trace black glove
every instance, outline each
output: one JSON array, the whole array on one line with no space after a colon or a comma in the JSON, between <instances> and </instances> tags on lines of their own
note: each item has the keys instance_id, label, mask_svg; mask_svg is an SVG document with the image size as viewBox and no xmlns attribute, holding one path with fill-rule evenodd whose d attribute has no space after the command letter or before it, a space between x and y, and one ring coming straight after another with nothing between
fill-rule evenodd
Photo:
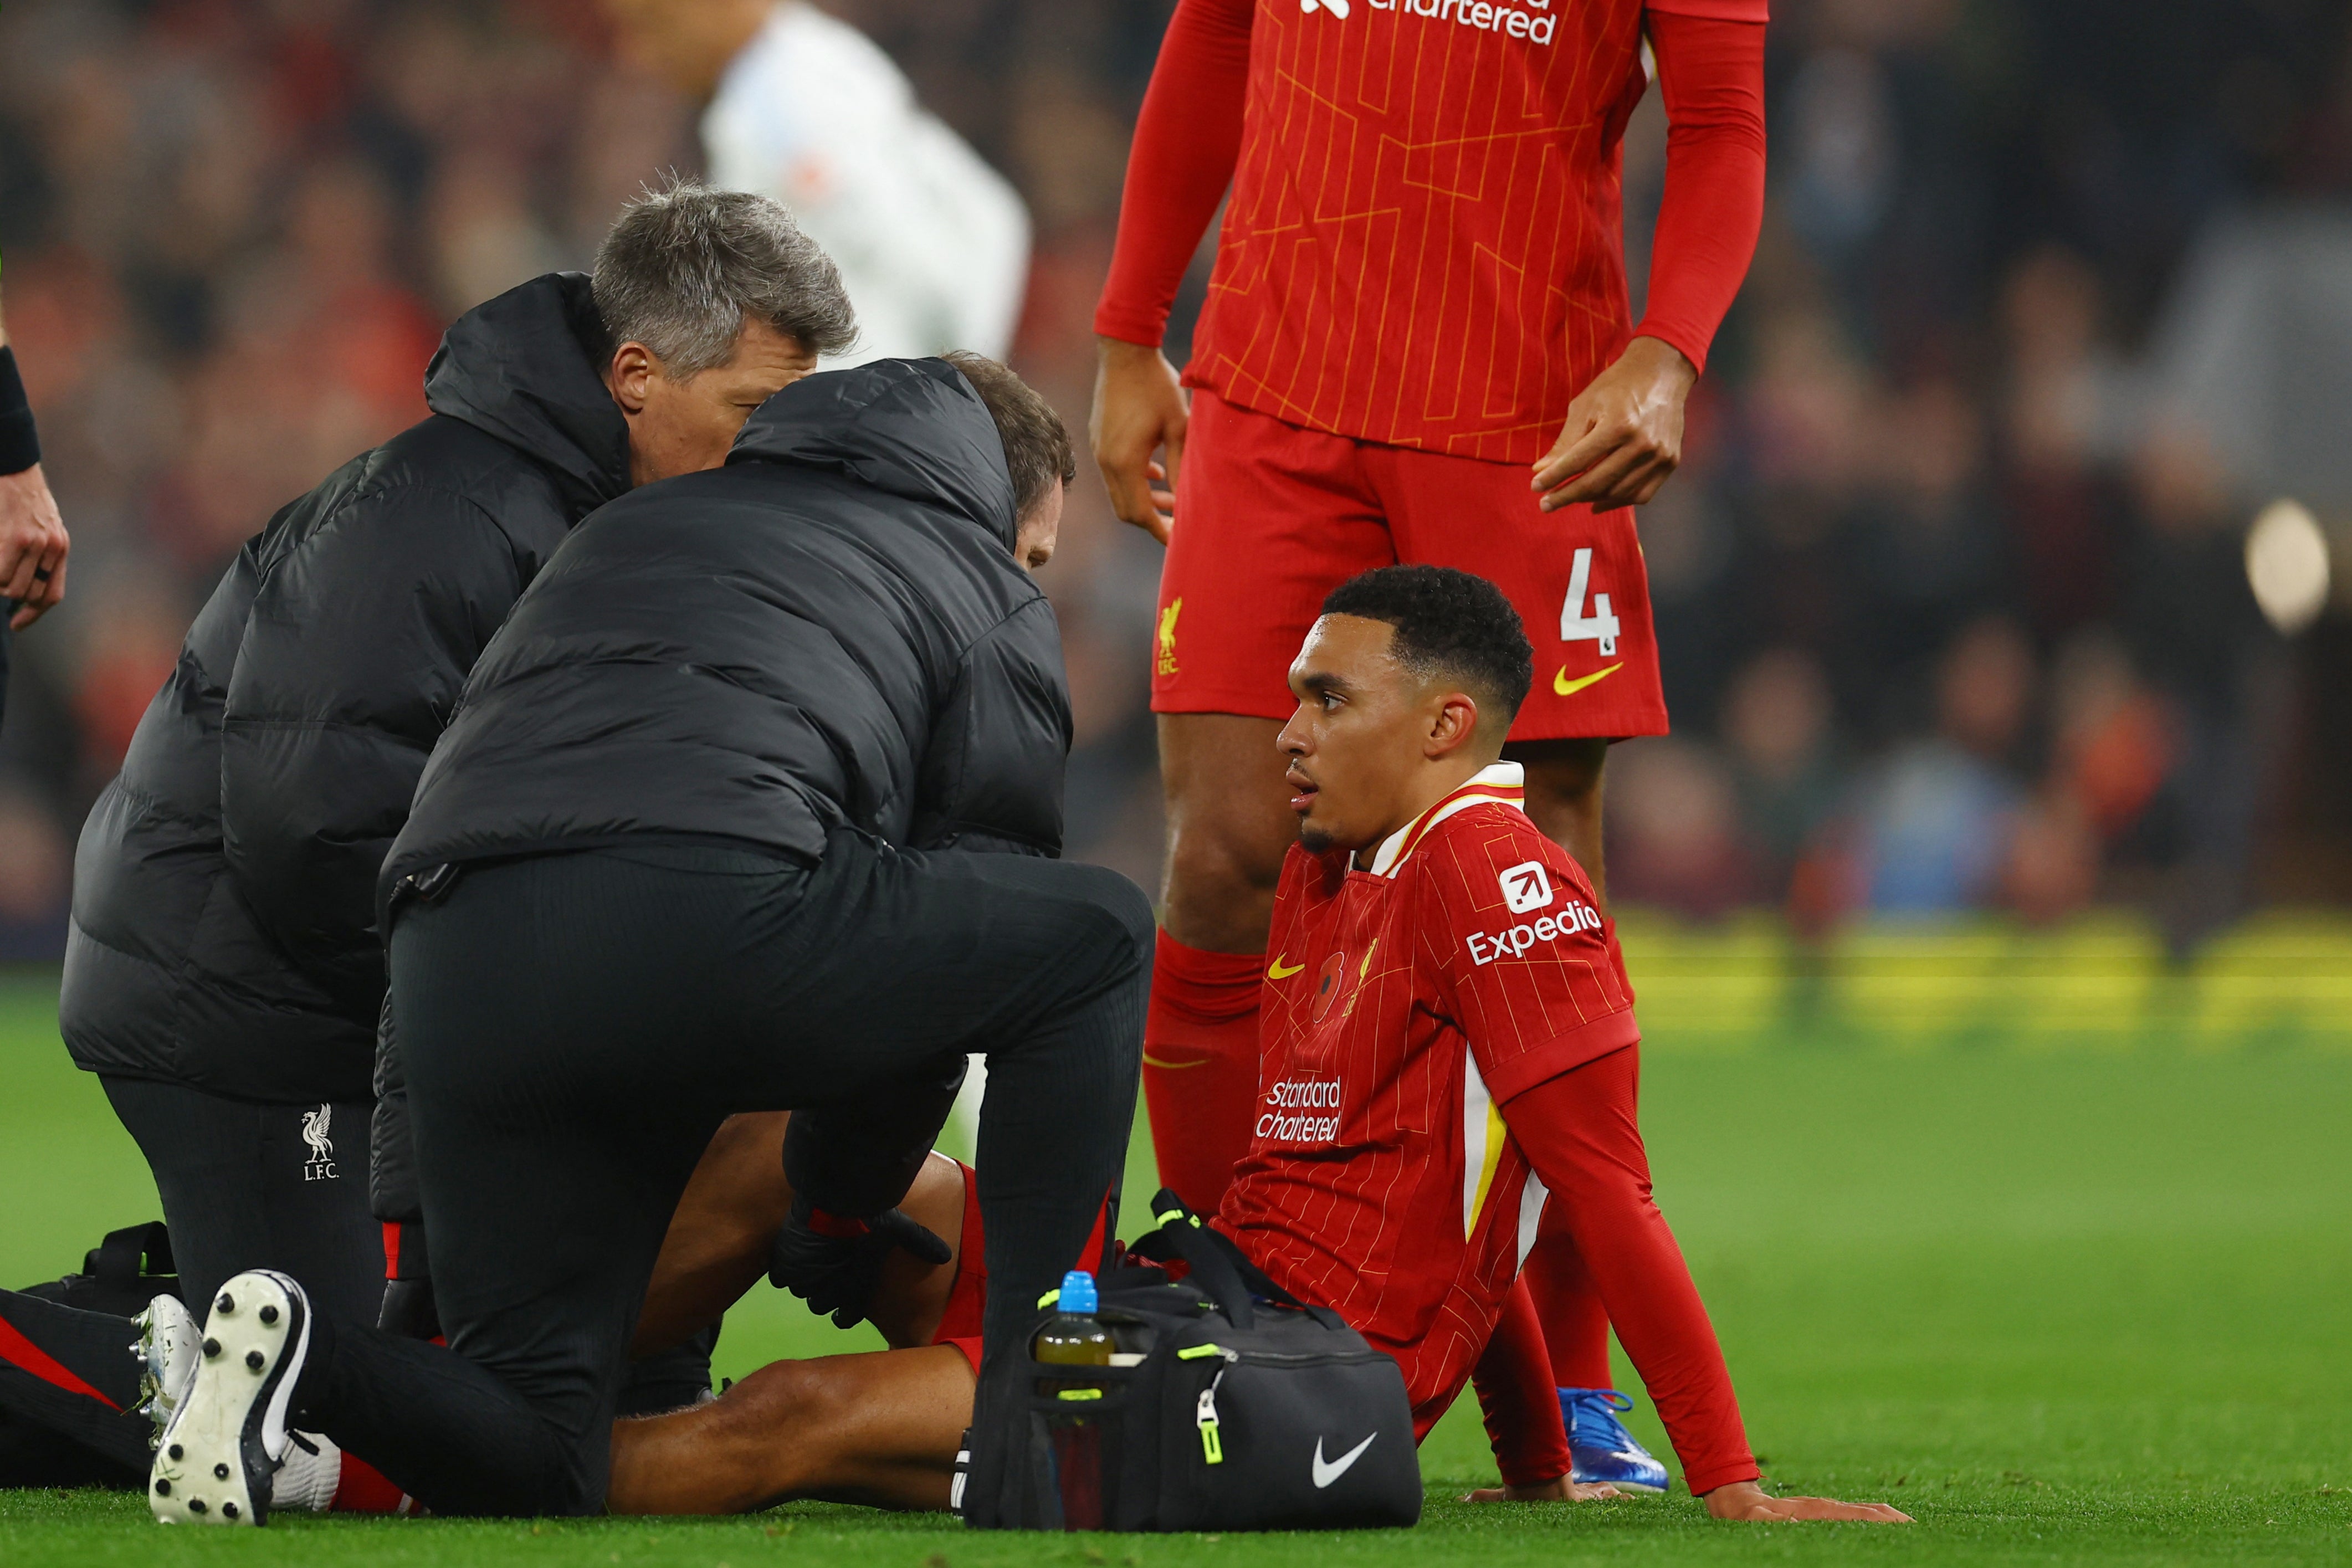
<instances>
[{"instance_id":1,"label":"black glove","mask_svg":"<svg viewBox=\"0 0 2352 1568\"><path fill-rule=\"evenodd\" d=\"M845 1221L830 1215L820 1218L805 1199L796 1197L790 1216L772 1244L769 1277L772 1284L803 1299L814 1313L830 1314L836 1328L848 1329L866 1319L882 1264L894 1249L902 1248L933 1268L951 1261L953 1250L938 1236L895 1207L861 1221Z\"/></svg>"},{"instance_id":2,"label":"black glove","mask_svg":"<svg viewBox=\"0 0 2352 1568\"><path fill-rule=\"evenodd\" d=\"M387 1279L380 1310L378 1327L383 1331L399 1336L429 1341L442 1336L431 1280L427 1278Z\"/></svg>"}]
</instances>

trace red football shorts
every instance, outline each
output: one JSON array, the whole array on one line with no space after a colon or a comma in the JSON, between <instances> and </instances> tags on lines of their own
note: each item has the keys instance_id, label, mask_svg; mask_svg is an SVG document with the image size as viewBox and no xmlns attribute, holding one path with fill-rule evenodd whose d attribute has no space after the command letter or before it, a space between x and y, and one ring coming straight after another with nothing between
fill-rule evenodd
<instances>
[{"instance_id":1,"label":"red football shorts","mask_svg":"<svg viewBox=\"0 0 2352 1568\"><path fill-rule=\"evenodd\" d=\"M1221 712L1287 720L1297 706L1286 687L1287 670L1328 591L1361 571L1400 563L1450 565L1493 580L1517 608L1536 653L1533 686L1511 731L1514 740L1659 735L1667 730L1644 567L1632 510L1539 511L1526 467L1432 453L1314 432L1228 403L1206 389L1195 390L1179 479L1175 526L1163 567L1153 660L1154 712Z\"/></svg>"},{"instance_id":2,"label":"red football shorts","mask_svg":"<svg viewBox=\"0 0 2352 1568\"><path fill-rule=\"evenodd\" d=\"M967 1357L977 1375L982 1362L982 1334L987 1300L984 1229L973 1168L958 1162L963 1180L963 1196L958 1251L958 1270L931 1344L954 1346ZM1108 1210L1101 1210L1074 1267L1094 1271L1101 1263Z\"/></svg>"}]
</instances>

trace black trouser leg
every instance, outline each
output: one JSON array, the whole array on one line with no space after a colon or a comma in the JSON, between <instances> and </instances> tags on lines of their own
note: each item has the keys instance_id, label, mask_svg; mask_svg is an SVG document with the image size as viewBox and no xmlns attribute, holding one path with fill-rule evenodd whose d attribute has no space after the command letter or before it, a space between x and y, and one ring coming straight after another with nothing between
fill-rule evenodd
<instances>
[{"instance_id":1,"label":"black trouser leg","mask_svg":"<svg viewBox=\"0 0 2352 1568\"><path fill-rule=\"evenodd\" d=\"M138 1411L141 1363L131 1346L136 1332L131 1320L0 1289L0 1488L48 1484L143 1484L152 1427ZM85 1460L58 1468L42 1462L43 1440L59 1435L90 1452ZM52 1483L46 1477L71 1473L83 1479ZM104 1456L112 1465L99 1468L95 1456Z\"/></svg>"},{"instance_id":2,"label":"black trouser leg","mask_svg":"<svg viewBox=\"0 0 2352 1568\"><path fill-rule=\"evenodd\" d=\"M1000 1020L973 1047L986 1056L989 1076L981 1109L975 1163L991 1284L983 1342L992 1354L1035 1316L1036 1301L1076 1261L1105 1196L1121 1172L1132 1128L1149 983L1153 919L1139 892L1114 872L1000 858L970 857L971 876L1003 879L1034 893L1026 866L1094 874L1091 878L1060 879L1078 885L1027 933L1039 963L1060 980L1059 993Z\"/></svg>"},{"instance_id":3,"label":"black trouser leg","mask_svg":"<svg viewBox=\"0 0 2352 1568\"><path fill-rule=\"evenodd\" d=\"M754 1053L772 1053L776 1040L799 1040L798 1105L840 1101L964 1054L983 1053L990 1068L976 1160L992 1289L986 1332L990 1344L1034 1314L1034 1300L1073 1264L1121 1166L1132 1122L1154 924L1148 902L1131 882L1104 868L1011 855L896 852L837 833L809 890L801 929L772 939L798 962L749 972L740 1013L764 1026L745 1040ZM854 1137L854 1123L828 1112L829 1133Z\"/></svg>"},{"instance_id":4,"label":"black trouser leg","mask_svg":"<svg viewBox=\"0 0 2352 1568\"><path fill-rule=\"evenodd\" d=\"M337 1323L298 1396L310 1419L440 1512L586 1512L602 1505L614 1398L643 1293L677 1197L719 1120L732 1111L846 1105L958 1053L984 1050L1010 1074L983 1111L982 1154L1000 1167L982 1183L992 1269L1033 1298L1076 1256L1117 1165L1132 1112L1151 918L1139 892L1108 871L1013 858L900 855L839 833L814 872L759 854L685 847L583 852L474 868L440 904L404 910L394 931L393 961L432 1268L448 1352Z\"/></svg>"},{"instance_id":5,"label":"black trouser leg","mask_svg":"<svg viewBox=\"0 0 2352 1568\"><path fill-rule=\"evenodd\" d=\"M409 1101L436 1301L447 1349L339 1325L330 1367L300 1394L326 1432L437 1511L452 1513L593 1513L602 1508L609 1436L634 1323L677 1197L721 1118L698 1085L667 1083L667 1069L709 1026L689 990L663 976L675 955L647 948L642 969L593 933L631 941L641 914L679 931L690 922L625 876L595 877L604 858L568 855L483 868L463 879L446 905L408 912L394 930L394 985L408 1070Z\"/></svg>"},{"instance_id":6,"label":"black trouser leg","mask_svg":"<svg viewBox=\"0 0 2352 1568\"><path fill-rule=\"evenodd\" d=\"M247 1268L272 1268L298 1278L320 1310L372 1318L383 1289L383 1258L379 1226L369 1211L367 1193L368 1101L267 1105L231 1100L180 1085L109 1076L100 1079L110 1103L147 1159L158 1188L185 1300L199 1318L225 1279Z\"/></svg>"},{"instance_id":7,"label":"black trouser leg","mask_svg":"<svg viewBox=\"0 0 2352 1568\"><path fill-rule=\"evenodd\" d=\"M365 1133L370 1109L366 1101L281 1105L237 1101L181 1085L108 1076L100 1080L110 1101L152 1167L170 1232L182 1295L199 1320L224 1280L247 1268L276 1268L303 1281L316 1306L328 1312L366 1315L383 1286L380 1233L366 1206ZM0 1368L0 1398L121 1464L134 1485L143 1483L151 1426L135 1411L141 1370L130 1319L8 1294L1 1311L22 1339L102 1396L95 1399L17 1367Z\"/></svg>"}]
</instances>

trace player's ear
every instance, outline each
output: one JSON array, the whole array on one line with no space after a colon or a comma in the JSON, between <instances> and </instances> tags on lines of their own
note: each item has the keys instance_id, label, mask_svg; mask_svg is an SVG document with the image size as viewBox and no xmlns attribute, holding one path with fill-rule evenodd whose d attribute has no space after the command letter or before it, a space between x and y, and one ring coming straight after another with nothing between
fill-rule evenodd
<instances>
[{"instance_id":1,"label":"player's ear","mask_svg":"<svg viewBox=\"0 0 2352 1568\"><path fill-rule=\"evenodd\" d=\"M1465 692L1454 691L1444 694L1439 699L1424 744L1425 757L1433 761L1452 755L1475 739L1478 727L1478 711L1475 700Z\"/></svg>"}]
</instances>

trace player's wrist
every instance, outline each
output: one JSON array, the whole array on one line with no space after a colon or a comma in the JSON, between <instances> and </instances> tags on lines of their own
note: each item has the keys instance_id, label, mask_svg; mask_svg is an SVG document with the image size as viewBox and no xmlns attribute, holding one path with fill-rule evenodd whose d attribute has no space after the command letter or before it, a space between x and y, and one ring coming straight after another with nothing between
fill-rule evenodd
<instances>
[{"instance_id":1,"label":"player's wrist","mask_svg":"<svg viewBox=\"0 0 2352 1568\"><path fill-rule=\"evenodd\" d=\"M1677 380L1685 393L1701 374L1699 365L1682 348L1651 331L1637 330L1621 358L1626 363L1642 369L1652 375Z\"/></svg>"},{"instance_id":2,"label":"player's wrist","mask_svg":"<svg viewBox=\"0 0 2352 1568\"><path fill-rule=\"evenodd\" d=\"M1161 342L1157 339L1147 342L1132 338L1115 335L1097 330L1097 336L1098 360L1106 366L1137 363L1148 363L1163 357Z\"/></svg>"},{"instance_id":3,"label":"player's wrist","mask_svg":"<svg viewBox=\"0 0 2352 1568\"><path fill-rule=\"evenodd\" d=\"M0 343L0 477L24 473L38 465L41 456L35 423L12 347Z\"/></svg>"},{"instance_id":4,"label":"player's wrist","mask_svg":"<svg viewBox=\"0 0 2352 1568\"><path fill-rule=\"evenodd\" d=\"M1769 1501L1769 1495L1762 1488L1759 1477L1719 1484L1698 1493L1699 1498L1713 1518L1733 1518L1741 1516L1761 1502Z\"/></svg>"}]
</instances>

